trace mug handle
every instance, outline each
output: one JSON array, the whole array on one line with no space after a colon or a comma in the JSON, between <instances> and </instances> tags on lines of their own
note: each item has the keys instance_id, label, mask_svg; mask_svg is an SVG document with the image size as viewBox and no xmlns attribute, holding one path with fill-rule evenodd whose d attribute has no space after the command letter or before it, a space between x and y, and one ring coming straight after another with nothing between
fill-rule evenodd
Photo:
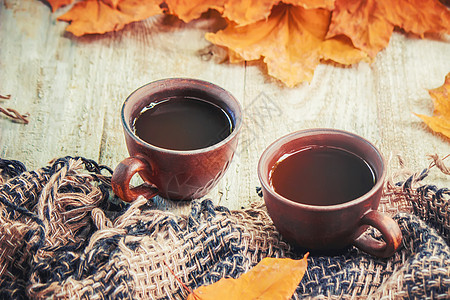
<instances>
[{"instance_id":1,"label":"mug handle","mask_svg":"<svg viewBox=\"0 0 450 300\"><path fill-rule=\"evenodd\" d=\"M131 202L137 199L141 195L148 199L152 198L158 194L158 190L154 187L147 183L144 183L134 188L130 188L130 182L132 177L138 172L147 172L152 169L148 162L144 159L136 156L132 156L125 159L115 168L111 181L113 192L119 197L123 200L127 202Z\"/></svg>"},{"instance_id":2,"label":"mug handle","mask_svg":"<svg viewBox=\"0 0 450 300\"><path fill-rule=\"evenodd\" d=\"M402 233L397 223L391 218L375 210L371 210L362 217L361 221L362 225L369 225L377 229L381 232L384 241L377 240L367 234L363 234L356 239L353 244L358 248L367 253L377 257L386 258L390 257L396 252L400 245L402 240Z\"/></svg>"}]
</instances>

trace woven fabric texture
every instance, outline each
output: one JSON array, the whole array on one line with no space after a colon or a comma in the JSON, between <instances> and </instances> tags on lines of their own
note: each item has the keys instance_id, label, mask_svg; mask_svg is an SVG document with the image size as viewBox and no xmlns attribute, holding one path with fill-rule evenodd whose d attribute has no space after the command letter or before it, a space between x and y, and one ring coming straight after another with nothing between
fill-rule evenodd
<instances>
[{"instance_id":1,"label":"woven fabric texture","mask_svg":"<svg viewBox=\"0 0 450 300\"><path fill-rule=\"evenodd\" d=\"M0 159L0 298L27 299L31 298L98 299L184 299L188 293L181 285L180 281L192 289L228 277L236 278L258 263L265 256L299 258L305 253L295 253L278 233L266 211L262 201L247 209L231 211L224 207L216 206L209 200L193 201L190 214L180 216L152 208L152 202L141 197L130 205L119 201L110 191L111 169L84 158L65 157L53 161L50 165L35 171L27 171L21 162ZM449 204L450 190L420 183L430 170L427 169L399 183L387 182L380 209L395 217L403 233L402 248L390 259L377 259L351 247L337 256L309 256L307 270L294 295L293 299L450 299L450 209ZM376 230L369 230L368 234L381 238Z\"/></svg>"}]
</instances>

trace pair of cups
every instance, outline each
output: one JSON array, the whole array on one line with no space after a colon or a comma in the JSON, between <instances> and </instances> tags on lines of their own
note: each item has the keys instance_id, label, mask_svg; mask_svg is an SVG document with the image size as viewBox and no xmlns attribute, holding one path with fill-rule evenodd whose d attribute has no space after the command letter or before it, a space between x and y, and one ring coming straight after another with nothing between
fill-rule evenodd
<instances>
[{"instance_id":1,"label":"pair of cups","mask_svg":"<svg viewBox=\"0 0 450 300\"><path fill-rule=\"evenodd\" d=\"M266 149L259 160L258 174L262 187L265 204L274 224L284 238L294 246L318 252L326 252L338 250L353 245L370 254L380 257L389 257L397 250L401 242L402 234L396 222L377 211L386 175L385 161L376 147L363 138L348 132L331 129L311 129L292 133L277 140ZM242 125L242 113L240 104L229 92L211 83L193 79L173 78L156 81L139 88L130 95L123 104L121 116L127 146L130 156L122 161L114 170L112 184L114 192L125 201L131 202L141 195L147 198L159 195L165 198L181 200L200 198L205 195L214 187L224 174L230 163L237 147L239 131ZM373 187L362 196L340 204L326 205L302 204L286 198L276 192L270 181L270 175L278 161L285 155L312 146L326 146L338 148L354 154L365 160L374 170L376 181ZM232 132L216 144L199 149L189 150L175 150L162 148L146 142L135 133L134 123L144 109L151 103L156 103L178 96L184 96L188 102L191 98L200 99L221 108L228 116L232 124ZM383 240L378 240L364 233L369 226L373 226L381 232ZM137 187L130 188L130 180L137 172L145 183Z\"/></svg>"}]
</instances>

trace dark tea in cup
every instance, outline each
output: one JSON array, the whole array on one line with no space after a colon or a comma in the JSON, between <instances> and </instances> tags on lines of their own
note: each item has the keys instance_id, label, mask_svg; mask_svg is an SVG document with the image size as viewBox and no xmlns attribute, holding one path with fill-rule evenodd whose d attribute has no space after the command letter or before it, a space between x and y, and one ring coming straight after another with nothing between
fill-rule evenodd
<instances>
[{"instance_id":1,"label":"dark tea in cup","mask_svg":"<svg viewBox=\"0 0 450 300\"><path fill-rule=\"evenodd\" d=\"M311 146L282 157L275 165L272 170L270 176L270 182L276 192L284 197L300 203L315 205L333 205L347 202L362 196L372 189L376 181L375 173L369 163L357 155L346 150L334 147L324 146Z\"/></svg>"},{"instance_id":2,"label":"dark tea in cup","mask_svg":"<svg viewBox=\"0 0 450 300\"><path fill-rule=\"evenodd\" d=\"M174 150L192 150L204 148L214 145L223 140L230 135L233 129L233 124L229 115L220 107L212 103L207 102L197 98L181 96L175 96L156 102L152 102L144 108L134 122L134 129L136 135L148 143L162 148Z\"/></svg>"}]
</instances>

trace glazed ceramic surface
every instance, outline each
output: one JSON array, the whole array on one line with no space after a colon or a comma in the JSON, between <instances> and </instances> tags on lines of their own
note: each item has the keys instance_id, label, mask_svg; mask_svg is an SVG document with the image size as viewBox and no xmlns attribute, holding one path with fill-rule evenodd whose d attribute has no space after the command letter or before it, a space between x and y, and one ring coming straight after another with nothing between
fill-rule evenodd
<instances>
[{"instance_id":1,"label":"glazed ceramic surface","mask_svg":"<svg viewBox=\"0 0 450 300\"><path fill-rule=\"evenodd\" d=\"M331 129L312 129L292 133L277 140L266 149L259 160L258 173L262 186L264 199L269 213L275 225L285 239L294 245L298 247L319 251L332 251L342 249L352 244L373 255L384 257L392 255L400 245L402 233L395 222L377 211L386 175L385 162L381 154L374 145L361 137L348 132ZM283 155L289 154L310 146L327 146L339 148L350 152L362 158L369 163L375 174L377 181L371 190L359 198L340 204L323 206L302 204L283 197L275 192L269 180L271 170ZM370 224L382 232L384 241L378 241L363 234Z\"/></svg>"},{"instance_id":2,"label":"glazed ceramic surface","mask_svg":"<svg viewBox=\"0 0 450 300\"><path fill-rule=\"evenodd\" d=\"M180 200L200 198L211 190L223 176L231 161L238 143L238 134L242 125L241 108L237 100L227 91L211 83L199 80L180 78L171 78L150 83L133 92L124 102L121 114L126 143L130 156L121 162L114 171L112 182L115 193L125 201L131 201L142 195L149 197L158 194L165 198ZM197 98L210 103L217 105L227 113L233 124L233 129L230 135L215 145L200 149L186 151L165 149L149 144L138 137L133 131L133 123L144 107L151 103L156 103L173 96L181 96ZM144 181L143 185L133 189L129 189L129 181L137 171Z\"/></svg>"}]
</instances>

